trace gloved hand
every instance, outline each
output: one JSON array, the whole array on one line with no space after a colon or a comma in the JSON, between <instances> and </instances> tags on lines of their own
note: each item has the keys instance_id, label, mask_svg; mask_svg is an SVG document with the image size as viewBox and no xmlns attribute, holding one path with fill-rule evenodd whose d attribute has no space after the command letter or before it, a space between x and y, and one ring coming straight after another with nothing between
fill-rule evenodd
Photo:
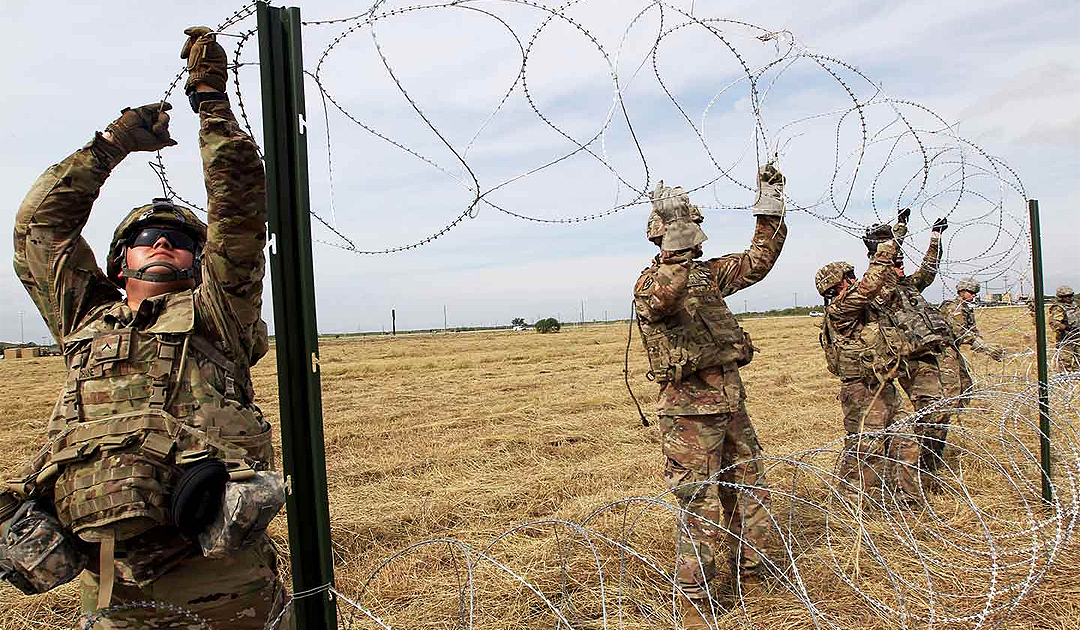
<instances>
[{"instance_id":1,"label":"gloved hand","mask_svg":"<svg viewBox=\"0 0 1080 630\"><path fill-rule=\"evenodd\" d=\"M898 213L897 218L898 223L906 225L908 222L911 212L911 208L904 208Z\"/></svg>"},{"instance_id":2,"label":"gloved hand","mask_svg":"<svg viewBox=\"0 0 1080 630\"><path fill-rule=\"evenodd\" d=\"M906 222L898 222L892 229L892 236L900 245L908 232Z\"/></svg>"},{"instance_id":3,"label":"gloved hand","mask_svg":"<svg viewBox=\"0 0 1080 630\"><path fill-rule=\"evenodd\" d=\"M758 197L753 207L755 216L783 216L785 204L783 195L786 179L780 171L770 162L758 170Z\"/></svg>"},{"instance_id":4,"label":"gloved hand","mask_svg":"<svg viewBox=\"0 0 1080 630\"><path fill-rule=\"evenodd\" d=\"M894 238L894 228L888 224L880 224L866 228L863 241L867 249L868 256L873 256L877 249L878 245L884 241Z\"/></svg>"},{"instance_id":5,"label":"gloved hand","mask_svg":"<svg viewBox=\"0 0 1080 630\"><path fill-rule=\"evenodd\" d=\"M185 93L190 95L195 89L198 83L202 83L220 92L226 92L227 74L227 55L221 45L216 42L216 37L208 27L202 26L195 26L185 29L184 33L189 36L180 53L180 57L187 60L188 78L185 84Z\"/></svg>"},{"instance_id":6,"label":"gloved hand","mask_svg":"<svg viewBox=\"0 0 1080 630\"><path fill-rule=\"evenodd\" d=\"M948 227L948 222L946 217L939 217L934 223L932 227L932 232L943 233Z\"/></svg>"},{"instance_id":7,"label":"gloved hand","mask_svg":"<svg viewBox=\"0 0 1080 630\"><path fill-rule=\"evenodd\" d=\"M150 104L135 108L125 108L117 119L106 128L106 136L117 146L126 152L145 151L155 151L178 144L170 137L168 128L169 116L166 112L172 108L168 102Z\"/></svg>"}]
</instances>

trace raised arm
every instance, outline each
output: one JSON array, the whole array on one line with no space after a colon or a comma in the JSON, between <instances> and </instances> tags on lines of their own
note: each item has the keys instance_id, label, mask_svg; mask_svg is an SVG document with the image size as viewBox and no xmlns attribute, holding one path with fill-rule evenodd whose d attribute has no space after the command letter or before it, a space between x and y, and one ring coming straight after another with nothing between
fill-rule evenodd
<instances>
[{"instance_id":1,"label":"raised arm","mask_svg":"<svg viewBox=\"0 0 1080 630\"><path fill-rule=\"evenodd\" d=\"M265 176L257 144L238 125L225 94L226 55L207 27L192 27L184 32L190 36L180 56L189 60L189 77L187 88L193 107L200 117L199 141L208 200L208 230L202 265L203 281L196 293L196 303L203 324L234 359L246 365L253 365L267 350L266 326L261 319L263 278L265 273L264 250L266 239Z\"/></svg>"},{"instance_id":2,"label":"raised arm","mask_svg":"<svg viewBox=\"0 0 1080 630\"><path fill-rule=\"evenodd\" d=\"M79 327L89 313L99 306L120 299L120 293L99 268L91 249L81 234L101 187L113 168L130 152L156 150L176 144L168 136L168 104L164 103L124 110L103 134L96 134L91 142L48 170L38 178L18 210L14 231L14 269L57 341Z\"/></svg>"},{"instance_id":3,"label":"raised arm","mask_svg":"<svg viewBox=\"0 0 1080 630\"><path fill-rule=\"evenodd\" d=\"M898 248L898 240L892 239L879 243L867 270L856 284L830 303L826 310L831 323L838 333L845 334L852 332L854 323L860 319L868 306L878 295L886 285L890 277L895 278L895 274L892 270L892 264ZM902 239L907 228L901 224L895 228L896 238Z\"/></svg>"},{"instance_id":4,"label":"raised arm","mask_svg":"<svg viewBox=\"0 0 1080 630\"><path fill-rule=\"evenodd\" d=\"M933 225L929 247L919 269L910 278L911 282L919 291L923 291L934 282L939 267L941 251L941 235L949 225L944 217L938 219Z\"/></svg>"},{"instance_id":5,"label":"raised arm","mask_svg":"<svg viewBox=\"0 0 1080 630\"><path fill-rule=\"evenodd\" d=\"M758 197L753 207L756 218L756 224L750 248L740 253L735 253L706 261L713 273L717 275L719 283L725 296L752 285L764 278L774 265L780 254L787 235L787 226L783 218L785 205L783 193L786 181L781 173L770 164L760 169L758 176Z\"/></svg>"}]
</instances>

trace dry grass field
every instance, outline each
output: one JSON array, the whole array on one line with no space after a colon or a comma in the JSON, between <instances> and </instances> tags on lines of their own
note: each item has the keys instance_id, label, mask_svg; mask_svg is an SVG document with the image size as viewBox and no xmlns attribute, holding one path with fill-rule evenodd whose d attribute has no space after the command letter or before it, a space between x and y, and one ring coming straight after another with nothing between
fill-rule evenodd
<instances>
[{"instance_id":1,"label":"dry grass field","mask_svg":"<svg viewBox=\"0 0 1080 630\"><path fill-rule=\"evenodd\" d=\"M609 628L672 628L670 586L633 555L620 558L610 543L597 538L595 560L586 540L559 521L582 523L597 509L625 497L655 497L663 492L657 427L642 428L623 382L626 324L567 328L555 335L515 332L325 339L321 347L327 460L338 587L395 628L469 628L458 617L462 581L467 581L462 554L446 543L429 545L396 559L371 576L395 552L427 539L457 539L515 571L554 603L579 628L604 628L599 594L602 570ZM826 373L817 340L818 319L797 317L750 320L744 324L761 350L742 374L748 389L747 406L767 455L776 457L810 449L842 437L836 382ZM925 621L902 619L871 606L837 576L830 554L851 552L842 526L827 532L827 516L786 499L793 486L811 500L828 503L828 495L808 476L795 477L779 463L770 473L776 513L796 520L800 571L809 597L837 628L931 628ZM0 360L0 441L4 450L2 472L9 473L38 447L63 374L60 358ZM488 562L475 566L473 627L496 630L566 627L531 589ZM1080 628L1080 547L1074 539L1039 583L1025 595L1000 627L1018 630ZM606 509L587 522L590 530L620 541L668 571L672 563L671 514L641 502ZM907 601L910 610L973 610L970 620L931 625L937 628L974 628L985 601L964 602L966 596L1024 583L1044 566L1030 549L990 587L980 572L941 569L937 602ZM972 459L964 477L975 501L996 519L982 526L1017 539L997 560L1008 564L1013 549L1031 548L1041 533L1024 530L1025 519L1049 519L1052 514L1030 516L1010 498L992 468ZM76 618L77 592L72 584L44 596L29 598L1 585L0 629L69 628ZM936 571L941 557L985 558L950 539L943 529L962 534L980 527L944 493L934 500L942 528L910 527L913 547L928 551L929 561L907 567L916 574ZM812 628L816 625L805 605L783 590L744 602L746 607L717 615L718 628ZM1017 309L980 310L980 324L989 339L1019 353L1026 348L1027 313ZM277 423L275 356L271 352L254 371L258 401L272 423ZM645 359L636 332L629 355L634 389L650 417L656 386L644 379ZM878 601L894 602L898 596L890 579L864 558L858 586ZM888 536L889 520L871 520L865 527L883 533L881 552L895 559L899 571L914 553ZM979 374L991 377L1019 369L1015 363L1003 368L980 357L973 360ZM271 531L287 557L285 518L278 517ZM548 520L552 523L531 525L495 539L518 524ZM990 411L963 420L973 429ZM342 627L348 627L350 607L341 605ZM994 612L981 621L991 626L1003 616ZM1019 593L995 593L995 603ZM377 627L357 618L353 628Z\"/></svg>"}]
</instances>

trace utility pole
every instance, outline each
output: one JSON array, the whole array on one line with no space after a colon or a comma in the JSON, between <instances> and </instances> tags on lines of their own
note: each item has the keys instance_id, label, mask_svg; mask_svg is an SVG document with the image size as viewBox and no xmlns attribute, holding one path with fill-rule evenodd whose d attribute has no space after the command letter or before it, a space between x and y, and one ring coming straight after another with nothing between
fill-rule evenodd
<instances>
[{"instance_id":1,"label":"utility pole","mask_svg":"<svg viewBox=\"0 0 1080 630\"><path fill-rule=\"evenodd\" d=\"M444 332L446 332L448 327L447 324L447 309L445 303L443 307L444 321Z\"/></svg>"},{"instance_id":2,"label":"utility pole","mask_svg":"<svg viewBox=\"0 0 1080 630\"><path fill-rule=\"evenodd\" d=\"M748 300L746 299L744 299L744 314L748 312Z\"/></svg>"},{"instance_id":3,"label":"utility pole","mask_svg":"<svg viewBox=\"0 0 1080 630\"><path fill-rule=\"evenodd\" d=\"M582 328L584 325L585 319L584 314L585 304L585 300L581 300L581 318L580 318Z\"/></svg>"},{"instance_id":4,"label":"utility pole","mask_svg":"<svg viewBox=\"0 0 1080 630\"><path fill-rule=\"evenodd\" d=\"M392 309L392 336L396 336L396 309Z\"/></svg>"},{"instance_id":5,"label":"utility pole","mask_svg":"<svg viewBox=\"0 0 1080 630\"><path fill-rule=\"evenodd\" d=\"M262 96L269 249L277 348L278 387L293 593L310 595L293 600L296 627L306 630L332 630L338 628L336 604L330 591L334 581L321 400L321 385L312 250L300 9L279 8L260 1L256 4Z\"/></svg>"},{"instance_id":6,"label":"utility pole","mask_svg":"<svg viewBox=\"0 0 1080 630\"><path fill-rule=\"evenodd\" d=\"M798 307L797 292L794 295L794 307L796 308Z\"/></svg>"}]
</instances>

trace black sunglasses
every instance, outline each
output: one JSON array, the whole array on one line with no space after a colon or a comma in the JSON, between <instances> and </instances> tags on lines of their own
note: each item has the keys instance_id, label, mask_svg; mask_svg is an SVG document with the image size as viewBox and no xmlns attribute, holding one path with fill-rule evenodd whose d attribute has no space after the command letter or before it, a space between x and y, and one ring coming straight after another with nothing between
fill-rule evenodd
<instances>
[{"instance_id":1,"label":"black sunglasses","mask_svg":"<svg viewBox=\"0 0 1080 630\"><path fill-rule=\"evenodd\" d=\"M165 237L173 248L195 252L196 244L195 240L185 232L177 229L165 227L149 227L141 230L130 237L127 242L129 247L153 246L161 237Z\"/></svg>"}]
</instances>

